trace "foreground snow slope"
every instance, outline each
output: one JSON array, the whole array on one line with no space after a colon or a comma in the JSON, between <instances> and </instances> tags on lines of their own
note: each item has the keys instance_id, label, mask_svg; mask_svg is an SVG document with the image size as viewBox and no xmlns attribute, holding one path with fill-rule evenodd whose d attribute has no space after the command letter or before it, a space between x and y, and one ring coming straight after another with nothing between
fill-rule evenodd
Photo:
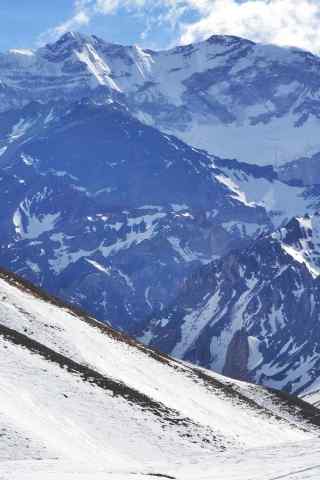
<instances>
[{"instance_id":1,"label":"foreground snow slope","mask_svg":"<svg viewBox=\"0 0 320 480\"><path fill-rule=\"evenodd\" d=\"M169 468L162 478L173 478L179 480L273 480L281 479L288 480L318 480L320 473L320 464L319 460L320 448L319 442L311 442L291 444L285 446L234 453L222 453L214 458L202 455L197 457L190 458L190 463L186 466ZM23 480L104 480L108 479L115 480L144 480L157 478L150 470L146 473L134 472L125 467L113 469L92 465L58 461L2 462L0 469L4 480L18 479Z\"/></svg>"},{"instance_id":2,"label":"foreground snow slope","mask_svg":"<svg viewBox=\"0 0 320 480\"><path fill-rule=\"evenodd\" d=\"M6 272L2 272L0 280L0 420L1 426L0 479L47 478L81 478L101 478L109 472L120 472L115 478L130 478L130 473L157 473L179 470L183 464L196 462L202 457L205 464L222 455L238 455L246 449L274 447L296 442L316 441L318 434L318 410L301 402L264 389L239 382L232 382L223 377L177 362L144 347L79 312L74 311L39 292Z\"/></svg>"}]
</instances>

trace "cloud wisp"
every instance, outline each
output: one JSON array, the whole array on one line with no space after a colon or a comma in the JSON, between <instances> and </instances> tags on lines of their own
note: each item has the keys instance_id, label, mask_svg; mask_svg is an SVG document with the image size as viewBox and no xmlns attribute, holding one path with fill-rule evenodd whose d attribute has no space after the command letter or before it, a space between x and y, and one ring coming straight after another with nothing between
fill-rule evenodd
<instances>
[{"instance_id":1,"label":"cloud wisp","mask_svg":"<svg viewBox=\"0 0 320 480\"><path fill-rule=\"evenodd\" d=\"M73 8L74 12L72 16L63 22L47 31L42 33L39 37L37 42L38 46L42 46L44 44L48 42L57 40L61 36L67 32L74 30L78 30L85 26L89 25L92 19L92 10L91 8L92 4L91 0L75 0Z\"/></svg>"},{"instance_id":2,"label":"cloud wisp","mask_svg":"<svg viewBox=\"0 0 320 480\"><path fill-rule=\"evenodd\" d=\"M97 15L111 15L123 11L127 14L139 13L144 15L146 28L141 34L141 40L152 37L152 27L157 26L162 29L164 25L172 29L172 35L174 42L186 44L202 40L214 34L225 34L241 36L258 42L269 43L285 46L294 46L320 54L320 30L318 26L320 19L320 0L189 0L76 0L74 4L74 12L73 16L43 35L42 40L52 40L69 30L76 29L89 25ZM195 14L196 20L186 22L188 12Z\"/></svg>"}]
</instances>

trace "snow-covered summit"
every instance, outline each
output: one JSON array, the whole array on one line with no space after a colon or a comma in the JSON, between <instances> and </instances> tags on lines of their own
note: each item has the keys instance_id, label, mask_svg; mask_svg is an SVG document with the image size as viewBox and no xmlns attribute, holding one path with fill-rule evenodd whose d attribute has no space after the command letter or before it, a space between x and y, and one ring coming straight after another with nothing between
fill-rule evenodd
<instances>
[{"instance_id":1,"label":"snow-covered summit","mask_svg":"<svg viewBox=\"0 0 320 480\"><path fill-rule=\"evenodd\" d=\"M31 100L46 101L64 98L70 100L103 93L105 98L118 97L127 104L131 112L146 123L150 123L161 129L174 134L193 145L203 148L222 157L235 158L252 163L280 165L304 156L310 156L320 151L320 143L317 139L319 124L319 57L301 50L258 44L238 37L214 35L206 41L162 51L144 50L136 46L125 46L109 43L97 37L70 32L62 36L57 42L47 45L27 56L11 51L0 55L0 80L6 94L0 92L0 110L5 110L13 106L19 106Z\"/></svg>"}]
</instances>

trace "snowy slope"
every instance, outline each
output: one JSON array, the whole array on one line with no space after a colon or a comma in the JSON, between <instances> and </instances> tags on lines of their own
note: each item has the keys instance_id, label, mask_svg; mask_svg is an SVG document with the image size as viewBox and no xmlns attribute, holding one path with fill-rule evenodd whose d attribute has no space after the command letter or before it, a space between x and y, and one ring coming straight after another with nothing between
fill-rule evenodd
<instances>
[{"instance_id":1,"label":"snowy slope","mask_svg":"<svg viewBox=\"0 0 320 480\"><path fill-rule=\"evenodd\" d=\"M253 447L281 446L290 442L305 442L318 436L316 410L297 400L279 396L262 388L231 381L223 377L179 363L144 347L88 317L44 296L31 286L23 284L9 274L2 272L0 283L0 318L1 368L0 383L2 443L0 457L0 478L10 479L25 466L20 478L63 470L71 474L75 464L78 472L118 472L129 477L130 473L165 473L173 471L192 459L205 458L209 461L213 454L220 456L224 450L233 456Z\"/></svg>"},{"instance_id":2,"label":"snowy slope","mask_svg":"<svg viewBox=\"0 0 320 480\"><path fill-rule=\"evenodd\" d=\"M54 461L4 462L0 465L3 480L44 480L57 480L77 480L81 479L90 480L104 480L108 479L123 480L142 480L158 478L184 480L211 480L215 478L222 480L266 480L284 478L299 480L318 480L320 472L319 457L320 449L318 441L313 440L308 442L302 442L261 449L247 450L243 452L221 453L215 456L201 455L191 459L183 465L171 466L161 471L167 473L152 473L152 470L129 470L124 466L117 468L110 468L98 465L86 464L79 462Z\"/></svg>"},{"instance_id":3,"label":"snowy slope","mask_svg":"<svg viewBox=\"0 0 320 480\"><path fill-rule=\"evenodd\" d=\"M261 168L256 165L251 165L233 160L223 160L214 156L213 161L217 168L223 172L223 176L219 176L221 182L228 186L234 193L235 198L242 200L245 204L253 206L260 206L266 210L274 227L284 226L292 217L299 216L303 216L307 213L311 213L316 212L319 208L319 192L317 188L310 183L309 187L300 186L282 181L273 167L267 166ZM234 228L234 223L230 222L228 228ZM228 227L226 222L225 226Z\"/></svg>"},{"instance_id":4,"label":"snowy slope","mask_svg":"<svg viewBox=\"0 0 320 480\"><path fill-rule=\"evenodd\" d=\"M319 391L315 391L313 392L308 394L303 397L304 401L308 402L315 406L319 408L320 404L320 393Z\"/></svg>"},{"instance_id":5,"label":"snowy slope","mask_svg":"<svg viewBox=\"0 0 320 480\"><path fill-rule=\"evenodd\" d=\"M229 36L213 36L206 41L159 52L143 50L136 46L125 46L110 44L94 36L67 33L57 42L33 51L12 50L0 55L0 110L5 110L35 100L45 102L64 98L69 100L95 96L102 101L112 98L122 100L138 118L163 130L174 134L189 143L223 157L235 158L257 164L281 164L320 152L320 143L317 137L319 125L319 58L305 51L257 44L241 38Z\"/></svg>"}]
</instances>

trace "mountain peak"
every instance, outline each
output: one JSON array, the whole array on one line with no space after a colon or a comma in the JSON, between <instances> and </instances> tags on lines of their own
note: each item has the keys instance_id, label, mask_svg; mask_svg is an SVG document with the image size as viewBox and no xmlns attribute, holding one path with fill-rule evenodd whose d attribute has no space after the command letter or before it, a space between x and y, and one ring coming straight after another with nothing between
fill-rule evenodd
<instances>
[{"instance_id":1,"label":"mountain peak","mask_svg":"<svg viewBox=\"0 0 320 480\"><path fill-rule=\"evenodd\" d=\"M207 43L224 44L227 46L238 44L256 45L255 44L255 42L243 38L238 36L231 35L227 35L213 34L204 42Z\"/></svg>"},{"instance_id":2,"label":"mountain peak","mask_svg":"<svg viewBox=\"0 0 320 480\"><path fill-rule=\"evenodd\" d=\"M299 217L294 217L287 225L271 235L272 238L280 242L282 249L296 261L305 265L315 279L320 273L320 259L319 255L320 233L319 213L312 215L307 215Z\"/></svg>"},{"instance_id":3,"label":"mountain peak","mask_svg":"<svg viewBox=\"0 0 320 480\"><path fill-rule=\"evenodd\" d=\"M52 51L62 51L70 49L77 49L82 48L85 43L92 43L93 39L91 36L85 35L78 32L70 31L62 35L59 39L52 43L48 44L44 47Z\"/></svg>"},{"instance_id":4,"label":"mountain peak","mask_svg":"<svg viewBox=\"0 0 320 480\"><path fill-rule=\"evenodd\" d=\"M72 31L68 31L59 38L56 42L57 43L61 43L78 42L82 42L87 39L87 36L84 35L78 32Z\"/></svg>"}]
</instances>

